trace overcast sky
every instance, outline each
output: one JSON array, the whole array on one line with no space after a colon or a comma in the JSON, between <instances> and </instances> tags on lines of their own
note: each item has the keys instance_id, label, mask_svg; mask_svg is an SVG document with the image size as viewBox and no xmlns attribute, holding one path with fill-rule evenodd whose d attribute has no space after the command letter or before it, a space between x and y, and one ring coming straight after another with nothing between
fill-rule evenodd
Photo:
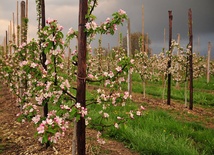
<instances>
[{"instance_id":1,"label":"overcast sky","mask_svg":"<svg viewBox=\"0 0 214 155\"><path fill-rule=\"evenodd\" d=\"M127 13L131 21L131 32L141 32L142 28L142 5L144 5L145 33L148 33L150 38L152 42L151 46L154 53L159 53L164 46L164 27L166 30L166 34L167 38L166 42L168 45L168 11L172 9L173 19L173 38L177 40L177 34L180 33L181 37L181 43L184 48L188 42L188 9L191 8L193 15L193 27L194 45L193 49L198 51L198 46L203 54L207 49L207 45L209 41L214 45L214 0L99 0L99 5L96 9L94 13L97 17L97 22L100 23L110 16L114 12L120 9L124 9ZM64 27L64 32L67 32L70 27L77 29L78 13L78 0L46 0L46 18L50 17L51 18L57 19L60 24ZM12 13L14 12L16 16L16 6L17 0L0 0L0 43L2 43L5 35L5 31L8 29L9 21L12 20ZM35 38L37 29L36 12L35 0L29 0L29 38ZM113 37L102 37L103 41L102 45L107 47L108 43L112 47L117 45L117 40L118 35L117 34ZM124 23L124 27L120 27L120 31L126 36L126 28ZM200 46L198 44L198 37L200 41ZM96 43L92 45L96 46ZM21 1L19 0L19 4Z\"/></svg>"}]
</instances>

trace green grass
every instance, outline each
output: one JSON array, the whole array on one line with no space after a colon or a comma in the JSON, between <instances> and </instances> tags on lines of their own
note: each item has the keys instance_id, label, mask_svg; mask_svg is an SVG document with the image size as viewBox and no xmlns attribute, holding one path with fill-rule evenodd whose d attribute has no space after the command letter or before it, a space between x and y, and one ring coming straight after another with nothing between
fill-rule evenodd
<instances>
[{"instance_id":1,"label":"green grass","mask_svg":"<svg viewBox=\"0 0 214 155\"><path fill-rule=\"evenodd\" d=\"M123 116L128 115L123 111L128 111L133 110L137 108L137 104L130 102L127 107L111 107L107 112L110 116L110 118L106 119L101 118L98 112L102 110L102 105L93 105L93 104L88 107L89 111L89 115L92 119L92 124L90 127L97 130L101 130L106 138L111 138L116 139L125 143L126 147L133 149L138 152L142 155L209 155L214 154L214 130L203 127L201 122L188 122L182 121L182 117L184 121L186 117L179 113L171 115L171 111L159 110L160 109L151 110L147 109L142 117L137 117L133 120L128 120L125 124L121 124L119 130L112 126L108 128L104 128L101 126L108 126L116 121L116 116ZM207 85L205 78L201 78L194 80L194 104L204 105L205 108L213 108L214 104L214 100L212 92L212 88L214 84L214 79ZM146 87L146 93L153 96L153 97L162 98L163 89L162 86L162 81L156 82L147 82ZM184 85L182 84L180 85L180 89L175 88L175 83L172 83L172 94L171 92L172 99L177 100L184 103ZM133 92L142 93L142 82L138 75L134 74L132 80L133 78ZM91 100L94 96L91 91L87 93L87 99ZM123 86L123 90L127 89L127 84ZM197 116L189 114L189 117L197 117ZM179 121L177 117L180 117ZM100 124L100 126L96 125Z\"/></svg>"},{"instance_id":2,"label":"green grass","mask_svg":"<svg viewBox=\"0 0 214 155\"><path fill-rule=\"evenodd\" d=\"M135 119L127 122L123 125L121 125L119 130L113 127L105 131L106 137L115 138L125 143L127 147L134 149L142 155L164 155L168 154L179 155L200 155L204 154L209 155L214 154L214 140L213 136L214 134L214 130L204 128L204 127L196 123L181 122L172 117L167 111L159 110L147 110L142 117L135 117ZM98 120L96 115L92 115L94 122L98 123L99 119ZM111 115L121 115L120 113L114 114L116 113L111 113ZM109 122L113 122L113 120L108 120ZM129 108L133 108L130 105ZM92 114L96 114L93 111Z\"/></svg>"},{"instance_id":3,"label":"green grass","mask_svg":"<svg viewBox=\"0 0 214 155\"><path fill-rule=\"evenodd\" d=\"M204 77L200 77L202 78L195 79L193 83L193 91L194 89L193 96L194 104L197 104L210 106L214 107L214 96L213 98L214 92L214 78L211 78L210 82L208 83L206 82L206 78ZM149 95L154 96L152 97L162 98L163 92L163 85L162 81L156 81L150 82L152 81L147 81L146 84L146 94ZM184 83L182 83L180 84L180 88L176 88L175 86L175 82L172 81L171 88L171 99L177 100L183 102L183 104L185 99L184 96L185 96ZM141 80L139 75L135 73L132 76L132 91L136 93L143 93L142 80ZM164 96L165 100L167 97L167 84L166 86ZM125 90L127 89L127 84L125 84L121 87ZM189 101L189 90L187 90L187 101Z\"/></svg>"}]
</instances>

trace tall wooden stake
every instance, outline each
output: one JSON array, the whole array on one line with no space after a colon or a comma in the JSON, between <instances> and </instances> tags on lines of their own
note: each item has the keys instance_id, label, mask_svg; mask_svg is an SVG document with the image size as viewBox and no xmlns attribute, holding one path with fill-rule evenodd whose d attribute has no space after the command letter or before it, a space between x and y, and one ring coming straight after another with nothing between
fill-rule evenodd
<instances>
[{"instance_id":1,"label":"tall wooden stake","mask_svg":"<svg viewBox=\"0 0 214 155\"><path fill-rule=\"evenodd\" d=\"M25 37L24 32L25 30L24 31L25 27L25 23L24 21L25 15L25 3L23 0L21 3L21 43L25 42Z\"/></svg>"},{"instance_id":2,"label":"tall wooden stake","mask_svg":"<svg viewBox=\"0 0 214 155\"><path fill-rule=\"evenodd\" d=\"M190 80L190 98L189 109L192 110L193 110L193 59L192 61L193 57L193 41L192 26L192 11L190 8L188 12L189 28L189 47L190 51L189 62L190 68L189 66Z\"/></svg>"},{"instance_id":3,"label":"tall wooden stake","mask_svg":"<svg viewBox=\"0 0 214 155\"><path fill-rule=\"evenodd\" d=\"M127 56L130 57L131 55L131 42L130 27L130 19L128 19L127 22ZM132 90L132 78L130 72L128 74L128 91L131 96Z\"/></svg>"},{"instance_id":4,"label":"tall wooden stake","mask_svg":"<svg viewBox=\"0 0 214 155\"><path fill-rule=\"evenodd\" d=\"M164 47L163 51L165 54L166 46L166 28L164 28Z\"/></svg>"},{"instance_id":5,"label":"tall wooden stake","mask_svg":"<svg viewBox=\"0 0 214 155\"><path fill-rule=\"evenodd\" d=\"M10 19L9 32L9 42L12 43L12 21ZM12 47L13 46L9 45L9 53L11 56L12 52Z\"/></svg>"},{"instance_id":6,"label":"tall wooden stake","mask_svg":"<svg viewBox=\"0 0 214 155\"><path fill-rule=\"evenodd\" d=\"M5 53L7 59L8 53L8 32L6 31L5 37L6 35L5 40Z\"/></svg>"},{"instance_id":7,"label":"tall wooden stake","mask_svg":"<svg viewBox=\"0 0 214 155\"><path fill-rule=\"evenodd\" d=\"M28 19L28 0L26 0L26 4L25 17L26 18ZM27 33L25 37L27 43L27 37L28 39ZM27 30L26 29L26 31L27 31Z\"/></svg>"},{"instance_id":8,"label":"tall wooden stake","mask_svg":"<svg viewBox=\"0 0 214 155\"><path fill-rule=\"evenodd\" d=\"M17 46L19 46L20 42L19 43L20 36L20 32L19 19L19 3L17 0L17 33L16 31L17 35Z\"/></svg>"},{"instance_id":9,"label":"tall wooden stake","mask_svg":"<svg viewBox=\"0 0 214 155\"><path fill-rule=\"evenodd\" d=\"M26 16L24 17L28 18L28 0L26 0Z\"/></svg>"},{"instance_id":10,"label":"tall wooden stake","mask_svg":"<svg viewBox=\"0 0 214 155\"><path fill-rule=\"evenodd\" d=\"M168 66L168 70L171 66L171 48L172 34L172 22L173 18L172 11L168 11L169 17L169 52L168 57L169 55ZM170 105L171 93L171 73L168 73L168 82L167 97L167 105Z\"/></svg>"},{"instance_id":11,"label":"tall wooden stake","mask_svg":"<svg viewBox=\"0 0 214 155\"><path fill-rule=\"evenodd\" d=\"M211 50L211 42L208 42L208 49L207 62L207 83L211 82L210 81L210 64Z\"/></svg>"},{"instance_id":12,"label":"tall wooden stake","mask_svg":"<svg viewBox=\"0 0 214 155\"><path fill-rule=\"evenodd\" d=\"M149 49L149 45L148 41L149 43L148 37L149 39L148 34L147 32L145 40L145 51L148 55L149 56L150 56Z\"/></svg>"},{"instance_id":13,"label":"tall wooden stake","mask_svg":"<svg viewBox=\"0 0 214 155\"><path fill-rule=\"evenodd\" d=\"M145 52L144 46L145 48L144 37L144 5L142 5L142 52Z\"/></svg>"},{"instance_id":14,"label":"tall wooden stake","mask_svg":"<svg viewBox=\"0 0 214 155\"><path fill-rule=\"evenodd\" d=\"M86 100L85 102L86 96L86 54L87 50L86 45L87 41L86 38L85 25L87 22L86 16L88 11L88 0L79 0L79 14L78 39L78 62L77 81L77 95L76 93L77 103L81 103L81 107L86 107ZM80 119L77 123L77 151L78 155L85 155L86 153L86 130L85 121L84 117L80 117Z\"/></svg>"},{"instance_id":15,"label":"tall wooden stake","mask_svg":"<svg viewBox=\"0 0 214 155\"><path fill-rule=\"evenodd\" d=\"M4 44L3 42L4 49L3 47L3 52L2 56L4 57L6 52L6 35L4 38Z\"/></svg>"},{"instance_id":16,"label":"tall wooden stake","mask_svg":"<svg viewBox=\"0 0 214 155\"><path fill-rule=\"evenodd\" d=\"M180 44L180 34L178 32L177 37L177 42L179 46ZM180 69L180 67L179 63L176 63L177 70L178 69ZM176 85L177 90L179 87L179 82L177 80ZM180 50L178 49L177 54L179 57L180 53ZM179 73L176 74L179 75Z\"/></svg>"},{"instance_id":17,"label":"tall wooden stake","mask_svg":"<svg viewBox=\"0 0 214 155\"><path fill-rule=\"evenodd\" d=\"M13 44L15 44L15 37L16 39L15 32L15 16L13 11L13 34L12 32L13 38Z\"/></svg>"}]
</instances>

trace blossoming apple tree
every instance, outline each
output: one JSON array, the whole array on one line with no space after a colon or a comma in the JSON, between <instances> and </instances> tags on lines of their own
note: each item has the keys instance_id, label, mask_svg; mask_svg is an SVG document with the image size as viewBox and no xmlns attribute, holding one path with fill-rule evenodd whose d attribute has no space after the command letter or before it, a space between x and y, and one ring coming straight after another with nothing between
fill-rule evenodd
<instances>
[{"instance_id":1,"label":"blossoming apple tree","mask_svg":"<svg viewBox=\"0 0 214 155\"><path fill-rule=\"evenodd\" d=\"M120 84L125 82L124 77L132 65L130 58L120 55L120 51L118 51L117 58L116 67L111 70L103 70L99 73L93 71L93 61L87 60L89 62L87 66L86 73L87 77L79 77L78 72L80 61L78 61L79 53L75 51L71 59L72 63L71 71L68 77L65 60L65 52L68 48L70 40L80 37L80 33L70 28L64 40L63 27L54 19L48 18L46 21L47 26L46 26L38 32L38 40L34 39L28 43L24 42L19 46L13 45L14 51L11 55L7 55L7 58L1 56L1 77L15 94L18 102L21 106L21 110L19 114L19 120L23 122L28 121L32 121L36 126L38 138L41 143L56 143L61 137L65 135L71 121L75 119L77 122L82 118L87 126L91 119L89 116L90 112L90 106L101 107L99 114L102 121L97 125L105 126L102 122L106 122L111 116L111 111L112 107L120 107L124 112L124 116L118 116L116 120L112 125L118 128L120 123L129 118L134 118L134 114L140 116L144 108L140 108L135 111L126 111L125 105L130 96L127 92L123 92L120 88ZM92 13L94 9L98 4L96 0L88 0L88 8L87 15L84 17L88 20L84 26L84 33L87 34L87 44L88 49L87 52L90 56L89 47L96 34L109 34L113 35L117 26L127 19L126 12L121 9L112 15L112 18L107 18L104 22L99 25L95 22L95 17ZM99 88L94 96L93 100L88 101L85 107L77 101L76 92L77 94L76 83L73 79L79 79L85 82L95 81L99 82L103 81L105 86L108 89ZM42 107L46 104L48 104L50 108L46 118L42 112ZM22 86L19 81L24 79L26 86L21 93L18 91ZM45 68L42 63L41 56L42 51L46 54ZM103 143L105 142L98 135L98 142Z\"/></svg>"}]
</instances>

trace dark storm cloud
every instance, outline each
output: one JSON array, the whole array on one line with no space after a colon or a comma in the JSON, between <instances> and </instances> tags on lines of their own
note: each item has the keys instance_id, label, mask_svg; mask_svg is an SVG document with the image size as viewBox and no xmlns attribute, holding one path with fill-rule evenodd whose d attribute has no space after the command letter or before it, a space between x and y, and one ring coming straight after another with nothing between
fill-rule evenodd
<instances>
[{"instance_id":1,"label":"dark storm cloud","mask_svg":"<svg viewBox=\"0 0 214 155\"><path fill-rule=\"evenodd\" d=\"M131 32L141 32L142 28L142 5L144 5L144 10L145 28L144 32L149 34L149 36L152 42L152 47L154 51L159 52L163 46L163 42L164 27L166 30L166 35L168 39L168 10L172 10L173 16L173 38L176 39L177 33L181 33L182 42L187 45L188 39L188 9L191 8L193 15L193 28L194 42L196 42L197 38L200 37L201 45L201 49L206 50L206 48L208 41L214 42L214 10L213 8L214 4L214 0L146 0L98 0L99 5L93 13L98 17L96 21L100 23L110 16L114 12L120 9L124 9L127 13L131 21ZM58 20L60 24L64 26L66 30L71 27L77 28L78 10L79 0L46 0L46 18L50 17ZM5 23L6 20L8 20L8 25L12 17L12 12L16 11L16 0L1 0L0 5L0 17L1 23ZM30 9L29 10L30 18L29 33L33 36L35 30L36 22L35 0L29 0ZM117 45L117 36L109 38L103 39L105 42L102 44L105 46L109 43L111 43L113 47ZM126 28L124 23L124 27L121 27L120 30L126 36ZM4 32L1 27L0 33ZM33 30L30 29L34 26ZM2 28L6 28L6 26ZM2 41L2 33L1 36Z\"/></svg>"},{"instance_id":2,"label":"dark storm cloud","mask_svg":"<svg viewBox=\"0 0 214 155\"><path fill-rule=\"evenodd\" d=\"M125 0L127 1L121 0L104 0L100 1L100 5L95 12L99 19L102 19L110 15L111 12L116 11L121 8L126 11L131 21L131 32L141 32L142 28L142 5L144 5L144 17L145 21L144 23L145 27L144 32L149 34L150 38L152 42L152 46L153 50L157 52L161 51L162 47L164 46L163 42L164 34L164 29L166 29L166 36L168 39L168 11L171 10L173 15L173 38L176 39L178 32L181 36L181 42L185 44L184 47L188 42L188 11L190 7L192 9L193 17L193 32L195 43L198 39L196 38L200 37L201 44L201 48L206 49L207 43L209 41L214 42L214 10L213 8L214 4L214 0L203 0L205 1L199 0ZM125 28L123 32L125 36Z\"/></svg>"}]
</instances>

